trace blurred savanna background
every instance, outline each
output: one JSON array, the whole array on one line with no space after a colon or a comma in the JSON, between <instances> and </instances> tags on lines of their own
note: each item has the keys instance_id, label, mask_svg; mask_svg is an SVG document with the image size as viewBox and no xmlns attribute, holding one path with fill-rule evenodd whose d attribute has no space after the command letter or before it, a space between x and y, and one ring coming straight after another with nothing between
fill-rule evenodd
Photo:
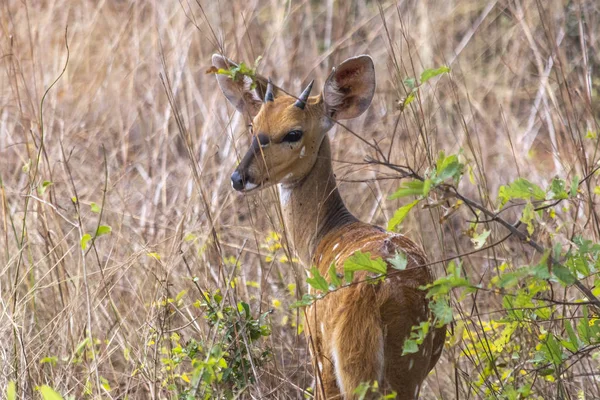
<instances>
[{"instance_id":1,"label":"blurred savanna background","mask_svg":"<svg viewBox=\"0 0 600 400\"><path fill-rule=\"evenodd\" d=\"M304 335L302 308L290 308L307 290L305 273L286 240L274 188L244 196L231 189L229 176L251 141L246 119L225 100L210 69L212 53L225 54L295 95L312 79L320 90L332 67L349 57L368 53L375 62L378 85L373 103L363 116L331 130L334 165L343 198L352 212L363 220L386 227L397 209L416 198L388 199L405 181L400 170L430 177L440 153L456 155L463 168L448 184L493 214L488 216L441 189L432 189L395 229L416 240L427 253L437 277L446 278L451 323L443 356L420 391L423 399L600 399L600 324L592 296L600 296L599 120L600 116L600 3L594 0L335 1L262 1L0 0L0 384L6 398L125 399L231 398L312 399L313 372ZM422 74L445 66L450 70L427 80ZM507 221L517 234L497 220Z\"/></svg>"}]
</instances>

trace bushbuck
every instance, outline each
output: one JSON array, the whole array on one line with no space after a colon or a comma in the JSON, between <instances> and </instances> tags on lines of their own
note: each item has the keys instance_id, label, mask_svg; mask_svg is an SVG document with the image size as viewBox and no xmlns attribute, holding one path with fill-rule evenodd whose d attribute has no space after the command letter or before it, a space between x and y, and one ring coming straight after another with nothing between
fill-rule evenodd
<instances>
[{"instance_id":1,"label":"bushbuck","mask_svg":"<svg viewBox=\"0 0 600 400\"><path fill-rule=\"evenodd\" d=\"M283 93L261 77L253 82L249 76L239 76L234 80L226 74L217 74L216 78L223 93L236 109L251 118L252 143L249 149L231 176L231 184L235 190L246 193L277 185L287 236L302 263L307 267L316 266L325 277L333 262L339 274L343 272L344 261L358 250L386 260L401 252L407 256L408 264L405 270L391 274L378 284L366 283L367 273L356 274L353 284L330 293L307 308L305 330L316 376L315 399L355 398L354 390L363 382L377 382L382 391L397 391L397 399L417 399L423 381L439 359L445 339L446 327L439 327L430 331L416 353L403 355L403 345L413 326L431 318L425 292L418 287L433 282L424 252L414 242L404 236L358 220L346 207L338 190L332 165L330 143L327 133L336 121L358 117L370 106L375 90L375 70L371 57L362 55L347 60L334 69L326 80L321 94L311 97L312 81L298 98ZM216 53L211 59L215 68L229 69L237 65L230 60Z\"/></svg>"}]
</instances>

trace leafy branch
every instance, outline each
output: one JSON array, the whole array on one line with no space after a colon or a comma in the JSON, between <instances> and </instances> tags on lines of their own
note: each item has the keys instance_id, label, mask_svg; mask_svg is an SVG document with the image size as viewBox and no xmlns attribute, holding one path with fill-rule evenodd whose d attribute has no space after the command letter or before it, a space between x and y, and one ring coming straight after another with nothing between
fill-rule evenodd
<instances>
[{"instance_id":1,"label":"leafy branch","mask_svg":"<svg viewBox=\"0 0 600 400\"><path fill-rule=\"evenodd\" d=\"M455 186L442 181L432 187L433 180L430 176L422 176L411 169L398 165L368 157L365 161L369 164L380 165L400 173L402 178L408 177L414 180L403 183L400 189L389 198L395 198L410 195L426 196L432 189L436 191L445 199L454 197L461 201L470 208L475 217L480 218L475 210L484 214L490 222L496 222L506 228L510 233L542 254L549 254L547 259L548 269L567 273L560 278L565 284L572 284L595 305L600 308L600 299L576 277L572 275L566 267L558 260L557 255L550 254L549 250L532 239L529 235L518 229L521 221L512 224L500 216L500 212L493 212L479 203L461 194ZM524 179L520 179L502 189L500 198L504 203L512 198L521 198L543 200L550 200L555 199L557 204L568 197L563 184L553 180L548 190L544 191L536 185ZM589 179L600 167L596 167L581 180L574 180L569 192L576 194L576 188ZM455 179L459 176L461 170L453 168L448 174ZM439 161L435 171L439 168Z\"/></svg>"}]
</instances>

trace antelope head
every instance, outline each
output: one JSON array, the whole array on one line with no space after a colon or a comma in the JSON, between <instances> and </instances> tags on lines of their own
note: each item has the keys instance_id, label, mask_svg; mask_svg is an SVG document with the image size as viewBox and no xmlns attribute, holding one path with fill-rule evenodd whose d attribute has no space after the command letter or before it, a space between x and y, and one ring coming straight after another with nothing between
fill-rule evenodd
<instances>
[{"instance_id":1,"label":"antelope head","mask_svg":"<svg viewBox=\"0 0 600 400\"><path fill-rule=\"evenodd\" d=\"M375 73L372 59L368 56L362 55L345 61L333 70L325 82L322 93L315 96L310 96L313 82L309 83L302 93L296 98L283 93L275 89L269 80L266 86L258 80L253 90L251 78L245 76L234 81L228 76L216 74L218 83L225 96L238 111L250 117L252 121L251 130L253 138L249 149L231 176L232 185L235 190L246 192L280 183L290 185L300 181L310 172L314 165L323 139L326 133L333 125L333 120L348 119L361 115L370 105L375 89ZM236 64L216 53L212 58L213 65L218 68L227 69Z\"/></svg>"}]
</instances>

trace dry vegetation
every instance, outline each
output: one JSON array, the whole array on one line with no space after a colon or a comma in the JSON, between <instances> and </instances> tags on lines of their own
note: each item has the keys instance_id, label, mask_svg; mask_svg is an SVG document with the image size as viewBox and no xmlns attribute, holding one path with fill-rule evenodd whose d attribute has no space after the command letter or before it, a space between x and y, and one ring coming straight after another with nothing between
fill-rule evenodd
<instances>
[{"instance_id":1,"label":"dry vegetation","mask_svg":"<svg viewBox=\"0 0 600 400\"><path fill-rule=\"evenodd\" d=\"M332 131L335 165L347 207L362 219L384 226L403 201L386 199L401 183L395 170L363 162L366 156L378 157L371 145L376 142L393 164L407 165L423 175L440 152L459 153L469 168L458 189L490 210L498 210L498 188L523 176L545 188L553 177L587 177L575 195L557 205L555 217L543 212L536 217L534 239L550 249L557 242L569 247L578 234L599 243L598 173L587 176L599 164L600 4L595 0L559 1L333 1L131 1L1 0L0 13L0 389L12 381L23 398L38 398L37 386L48 385L70 398L174 398L189 387L199 397L211 392L195 380L188 360L177 365L177 345L184 347L193 339L209 349L217 343L250 350L251 358L233 390L245 398L300 398L313 381L299 312L288 307L306 288L303 268L288 260L289 250L275 239L283 233L273 190L245 196L232 191L228 176L249 142L245 120L227 103L207 69L215 51L251 65L261 55L258 71L294 94L311 78L321 87L331 67L352 55L370 53L377 67L378 88L370 111L347 127L371 144L366 144L340 125ZM439 207L413 209L401 229L422 244L432 261L462 254L464 275L483 289L464 296L453 292L454 322L443 357L422 390L422 398L512 398L507 387L532 383L531 398L600 398L598 345L564 353L563 369L548 371L531 360L548 330L567 337L564 326L551 318L556 312L575 323L582 318L581 292L553 282L540 294L549 300L549 315L515 325L514 333L505 332L503 294L488 285L503 271L538 262L542 255L520 240L494 221L474 225L475 232L492 231L482 251L475 252L467 230L475 217L465 205L441 224L440 217L457 201L432 193L428 202ZM224 297L219 307L233 306L228 315L241 320L236 303L246 301L257 324L273 332L255 341L234 323L233 341L204 317L219 313L199 304L218 288ZM398 105L408 90L402 80L446 64L453 71L429 81L404 111ZM516 201L501 215L510 223L518 221L524 203ZM598 277L593 273L582 284L598 293ZM231 386L224 383L208 396L226 396ZM99 226L110 226L111 232L93 238ZM438 276L444 275L447 261L434 266ZM262 350L272 353L259 365Z\"/></svg>"}]
</instances>

